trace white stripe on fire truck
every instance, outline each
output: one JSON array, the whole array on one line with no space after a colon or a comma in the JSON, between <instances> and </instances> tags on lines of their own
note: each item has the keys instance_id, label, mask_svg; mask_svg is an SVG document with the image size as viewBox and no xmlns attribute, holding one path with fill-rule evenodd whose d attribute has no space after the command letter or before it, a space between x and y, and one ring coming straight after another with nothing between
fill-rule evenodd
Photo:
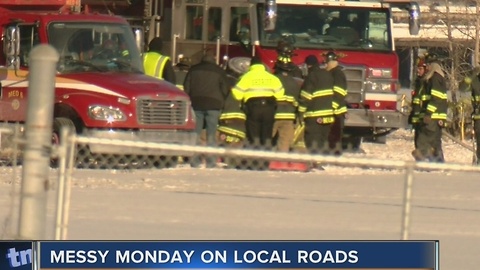
<instances>
[{"instance_id":1,"label":"white stripe on fire truck","mask_svg":"<svg viewBox=\"0 0 480 270\"><path fill-rule=\"evenodd\" d=\"M397 94L391 94L373 93L366 93L365 96L365 100L382 101L397 101L398 99Z\"/></svg>"},{"instance_id":2,"label":"white stripe on fire truck","mask_svg":"<svg viewBox=\"0 0 480 270\"><path fill-rule=\"evenodd\" d=\"M105 88L90 84L82 83L58 83L57 81L56 86L57 87L70 89L74 89L83 91L87 91L104 94L114 96L125 98L127 98L126 97L111 90ZM28 87L28 81L5 80L1 81L3 87Z\"/></svg>"}]
</instances>

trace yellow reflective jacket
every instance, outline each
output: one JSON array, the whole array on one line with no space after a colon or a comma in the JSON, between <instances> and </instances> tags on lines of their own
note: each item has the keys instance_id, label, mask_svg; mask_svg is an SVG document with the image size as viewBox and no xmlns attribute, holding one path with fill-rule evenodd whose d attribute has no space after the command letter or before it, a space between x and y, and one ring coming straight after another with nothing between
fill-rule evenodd
<instances>
[{"instance_id":1,"label":"yellow reflective jacket","mask_svg":"<svg viewBox=\"0 0 480 270\"><path fill-rule=\"evenodd\" d=\"M276 76L272 74L267 71L264 65L260 64L255 64L250 67L248 72L243 75L238 83L233 87L232 92L233 96L237 99L245 103L251 98L268 97L275 97L277 100L283 97L285 91L281 82Z\"/></svg>"}]
</instances>

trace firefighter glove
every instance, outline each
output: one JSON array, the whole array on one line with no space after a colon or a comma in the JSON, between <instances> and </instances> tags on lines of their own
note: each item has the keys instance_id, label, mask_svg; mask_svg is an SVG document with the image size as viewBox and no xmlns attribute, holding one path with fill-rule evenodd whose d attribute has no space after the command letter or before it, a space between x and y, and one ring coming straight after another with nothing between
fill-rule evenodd
<instances>
[{"instance_id":1,"label":"firefighter glove","mask_svg":"<svg viewBox=\"0 0 480 270\"><path fill-rule=\"evenodd\" d=\"M431 121L431 116L427 115L423 117L423 121L425 124L429 124Z\"/></svg>"}]
</instances>

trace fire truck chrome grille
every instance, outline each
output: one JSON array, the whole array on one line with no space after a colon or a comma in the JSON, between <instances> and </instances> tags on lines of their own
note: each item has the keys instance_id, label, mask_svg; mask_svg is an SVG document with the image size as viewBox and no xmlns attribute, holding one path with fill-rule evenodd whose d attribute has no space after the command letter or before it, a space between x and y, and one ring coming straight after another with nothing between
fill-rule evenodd
<instances>
[{"instance_id":1,"label":"fire truck chrome grille","mask_svg":"<svg viewBox=\"0 0 480 270\"><path fill-rule=\"evenodd\" d=\"M346 99L347 103L357 103L361 102L362 98L362 93L364 89L365 73L365 69L362 67L348 67L348 66L344 68L344 72L346 76L347 80L347 85L348 93Z\"/></svg>"},{"instance_id":2,"label":"fire truck chrome grille","mask_svg":"<svg viewBox=\"0 0 480 270\"><path fill-rule=\"evenodd\" d=\"M164 100L144 99L140 99L137 104L137 119L140 124L153 125L184 125L185 121L187 117L188 109L188 105L187 100Z\"/></svg>"}]
</instances>

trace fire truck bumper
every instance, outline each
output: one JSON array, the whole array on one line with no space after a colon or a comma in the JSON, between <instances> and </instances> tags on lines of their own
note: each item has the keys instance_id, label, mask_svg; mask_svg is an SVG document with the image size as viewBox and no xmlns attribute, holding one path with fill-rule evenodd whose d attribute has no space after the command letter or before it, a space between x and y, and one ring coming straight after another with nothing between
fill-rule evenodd
<instances>
[{"instance_id":1,"label":"fire truck bumper","mask_svg":"<svg viewBox=\"0 0 480 270\"><path fill-rule=\"evenodd\" d=\"M130 131L104 130L86 130L86 135L90 137L105 139L121 140L125 140L125 144L121 146L110 145L106 144L89 144L89 148L92 153L113 154L122 154L145 155L191 156L192 154L187 151L177 150L170 150L154 149L146 147L138 147L132 142L130 146L128 141L148 143L162 143L186 145L195 145L197 137L195 131L156 130L152 131L148 130Z\"/></svg>"},{"instance_id":2,"label":"fire truck bumper","mask_svg":"<svg viewBox=\"0 0 480 270\"><path fill-rule=\"evenodd\" d=\"M361 127L384 128L408 128L408 116L399 112L393 111L377 111L361 109L349 109L346 118L345 122L345 126L354 127Z\"/></svg>"}]
</instances>

